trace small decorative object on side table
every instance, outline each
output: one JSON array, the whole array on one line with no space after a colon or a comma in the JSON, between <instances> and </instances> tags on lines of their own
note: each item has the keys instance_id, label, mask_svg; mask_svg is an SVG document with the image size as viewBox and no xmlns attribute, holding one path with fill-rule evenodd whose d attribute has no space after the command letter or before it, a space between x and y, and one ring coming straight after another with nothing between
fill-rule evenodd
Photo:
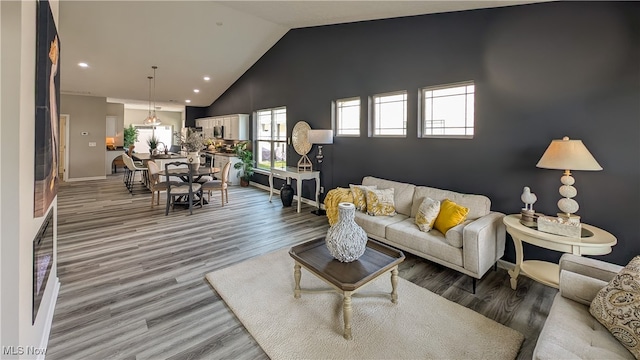
<instances>
[{"instance_id":1,"label":"small decorative object on side table","mask_svg":"<svg viewBox=\"0 0 640 360\"><path fill-rule=\"evenodd\" d=\"M535 212L533 209L533 205L537 200L536 195L530 192L530 187L524 187L523 192L521 196L521 199L526 206L521 210L521 222L526 226L531 226L535 225L536 218L535 217Z\"/></svg>"}]
</instances>

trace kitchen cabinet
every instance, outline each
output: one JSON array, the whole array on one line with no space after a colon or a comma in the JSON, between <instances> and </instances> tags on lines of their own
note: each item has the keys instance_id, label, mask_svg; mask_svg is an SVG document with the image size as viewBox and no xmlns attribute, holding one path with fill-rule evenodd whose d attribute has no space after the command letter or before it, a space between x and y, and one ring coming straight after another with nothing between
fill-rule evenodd
<instances>
[{"instance_id":1,"label":"kitchen cabinet","mask_svg":"<svg viewBox=\"0 0 640 360\"><path fill-rule=\"evenodd\" d=\"M235 114L237 115L228 116L224 118L224 139L229 140L249 140L249 115L245 114Z\"/></svg>"},{"instance_id":2,"label":"kitchen cabinet","mask_svg":"<svg viewBox=\"0 0 640 360\"><path fill-rule=\"evenodd\" d=\"M223 127L223 140L233 140L240 141L249 140L249 114L232 114L221 116L211 117L196 119L196 127L202 127L204 136L208 138L215 138L214 128L218 127Z\"/></svg>"}]
</instances>

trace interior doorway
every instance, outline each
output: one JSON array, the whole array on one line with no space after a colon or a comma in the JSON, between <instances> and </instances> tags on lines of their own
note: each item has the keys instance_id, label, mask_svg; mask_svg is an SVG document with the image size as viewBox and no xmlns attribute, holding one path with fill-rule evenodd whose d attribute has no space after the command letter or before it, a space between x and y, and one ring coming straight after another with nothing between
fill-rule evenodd
<instances>
[{"instance_id":1,"label":"interior doorway","mask_svg":"<svg viewBox=\"0 0 640 360\"><path fill-rule=\"evenodd\" d=\"M67 167L68 159L67 145L69 122L69 114L61 114L59 124L59 147L58 154L59 160L58 162L59 166L58 170L59 178L66 182L68 179L68 165Z\"/></svg>"}]
</instances>

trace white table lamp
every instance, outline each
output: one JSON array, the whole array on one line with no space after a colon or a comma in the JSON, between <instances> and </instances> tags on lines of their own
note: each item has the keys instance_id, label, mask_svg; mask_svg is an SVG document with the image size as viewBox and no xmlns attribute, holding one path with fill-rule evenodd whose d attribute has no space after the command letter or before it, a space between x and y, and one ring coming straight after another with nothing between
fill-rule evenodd
<instances>
[{"instance_id":1,"label":"white table lamp","mask_svg":"<svg viewBox=\"0 0 640 360\"><path fill-rule=\"evenodd\" d=\"M318 153L316 156L318 163L318 171L320 172L319 177L322 178L322 169L321 169L324 156L322 150L323 144L333 144L333 130L312 130L314 129L308 131L308 139L311 144L318 144ZM320 203L318 203L318 209L311 212L317 215L326 215L326 212L320 208ZM321 199L324 194L324 190L321 190ZM317 185L320 186L320 184Z\"/></svg>"},{"instance_id":2,"label":"white table lamp","mask_svg":"<svg viewBox=\"0 0 640 360\"><path fill-rule=\"evenodd\" d=\"M319 163L322 163L324 156L322 150L323 144L333 144L333 130L309 130L308 135L309 142L312 144L318 144L318 153L316 157Z\"/></svg>"},{"instance_id":3,"label":"white table lamp","mask_svg":"<svg viewBox=\"0 0 640 360\"><path fill-rule=\"evenodd\" d=\"M553 140L542 156L536 166L540 168L551 169L564 170L564 174L561 178L562 185L558 192L564 197L558 201L558 207L561 212L557 215L574 222L579 222L580 217L574 214L579 208L578 202L573 199L577 194L577 190L574 186L575 180L571 175L571 170L578 170L597 171L603 169L585 146L581 140L571 140L566 136L560 140Z\"/></svg>"}]
</instances>

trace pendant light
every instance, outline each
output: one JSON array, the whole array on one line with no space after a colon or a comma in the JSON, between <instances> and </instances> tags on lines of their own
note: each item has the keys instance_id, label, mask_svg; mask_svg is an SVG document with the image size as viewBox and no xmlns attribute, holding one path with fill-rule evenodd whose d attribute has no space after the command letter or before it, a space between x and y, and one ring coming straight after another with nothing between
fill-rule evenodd
<instances>
[{"instance_id":1,"label":"pendant light","mask_svg":"<svg viewBox=\"0 0 640 360\"><path fill-rule=\"evenodd\" d=\"M159 118L157 117L156 113L155 90L156 72L157 66L153 65L155 66L152 66L153 72L153 77L149 77L150 81L150 96L149 105L151 108L151 79L153 79L153 114L149 108L149 113L147 118L145 119L144 123L147 125L159 125L161 122Z\"/></svg>"},{"instance_id":2,"label":"pendant light","mask_svg":"<svg viewBox=\"0 0 640 360\"><path fill-rule=\"evenodd\" d=\"M148 76L149 84L149 91L148 110L148 116L144 119L143 123L146 125L148 125L152 123L153 122L153 118L151 112L151 83L152 77L150 76Z\"/></svg>"}]
</instances>

